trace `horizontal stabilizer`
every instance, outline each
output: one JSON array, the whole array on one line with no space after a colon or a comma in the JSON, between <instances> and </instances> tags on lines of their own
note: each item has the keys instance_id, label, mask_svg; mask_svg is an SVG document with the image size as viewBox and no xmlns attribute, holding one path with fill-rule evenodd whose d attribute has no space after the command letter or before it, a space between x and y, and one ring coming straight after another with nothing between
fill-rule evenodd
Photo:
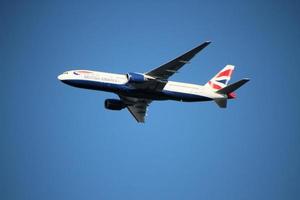
<instances>
[{"instance_id":1,"label":"horizontal stabilizer","mask_svg":"<svg viewBox=\"0 0 300 200\"><path fill-rule=\"evenodd\" d=\"M227 99L215 99L216 104L221 108L226 108L227 106Z\"/></svg>"},{"instance_id":2,"label":"horizontal stabilizer","mask_svg":"<svg viewBox=\"0 0 300 200\"><path fill-rule=\"evenodd\" d=\"M233 92L249 81L251 79L243 79L239 81L238 81L223 88L217 91L217 93L222 94L228 94Z\"/></svg>"}]
</instances>

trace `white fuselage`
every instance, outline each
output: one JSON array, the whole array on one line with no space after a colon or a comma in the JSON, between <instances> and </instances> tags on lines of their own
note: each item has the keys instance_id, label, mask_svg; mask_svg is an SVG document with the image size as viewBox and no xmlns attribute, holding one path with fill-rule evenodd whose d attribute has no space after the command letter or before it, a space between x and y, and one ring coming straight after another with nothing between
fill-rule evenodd
<instances>
[{"instance_id":1,"label":"white fuselage","mask_svg":"<svg viewBox=\"0 0 300 200\"><path fill-rule=\"evenodd\" d=\"M58 76L58 79L67 84L72 86L81 88L113 92L120 95L125 94L123 95L129 96L149 99L156 100L165 100L192 101L206 101L218 99L222 99L226 98L224 95L216 93L208 87L200 85L185 83L180 82L168 81L162 90L158 91L149 90L146 88L140 89L134 88L128 83L128 79L127 75L86 70L71 70L73 71L68 71Z\"/></svg>"}]
</instances>

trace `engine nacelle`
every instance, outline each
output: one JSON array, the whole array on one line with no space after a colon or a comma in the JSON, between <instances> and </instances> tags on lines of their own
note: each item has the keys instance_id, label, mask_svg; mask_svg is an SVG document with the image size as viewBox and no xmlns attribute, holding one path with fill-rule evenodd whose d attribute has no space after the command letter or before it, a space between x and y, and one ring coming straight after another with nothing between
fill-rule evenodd
<instances>
[{"instance_id":1,"label":"engine nacelle","mask_svg":"<svg viewBox=\"0 0 300 200\"><path fill-rule=\"evenodd\" d=\"M133 72L127 74L127 78L129 83L141 83L147 80L147 79L143 74L137 73L131 73Z\"/></svg>"},{"instance_id":2,"label":"engine nacelle","mask_svg":"<svg viewBox=\"0 0 300 200\"><path fill-rule=\"evenodd\" d=\"M104 103L105 108L111 110L121 110L125 108L126 106L123 101L116 99L106 99Z\"/></svg>"}]
</instances>

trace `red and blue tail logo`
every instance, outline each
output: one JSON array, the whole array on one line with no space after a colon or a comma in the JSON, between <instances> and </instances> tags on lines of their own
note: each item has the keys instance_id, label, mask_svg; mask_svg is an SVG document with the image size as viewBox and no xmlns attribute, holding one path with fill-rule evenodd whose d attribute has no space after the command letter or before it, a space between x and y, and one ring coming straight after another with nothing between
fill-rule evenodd
<instances>
[{"instance_id":1,"label":"red and blue tail logo","mask_svg":"<svg viewBox=\"0 0 300 200\"><path fill-rule=\"evenodd\" d=\"M219 90L227 86L228 83L234 70L234 66L232 65L227 65L218 73L210 80L204 85L208 87L209 87L215 91Z\"/></svg>"}]
</instances>

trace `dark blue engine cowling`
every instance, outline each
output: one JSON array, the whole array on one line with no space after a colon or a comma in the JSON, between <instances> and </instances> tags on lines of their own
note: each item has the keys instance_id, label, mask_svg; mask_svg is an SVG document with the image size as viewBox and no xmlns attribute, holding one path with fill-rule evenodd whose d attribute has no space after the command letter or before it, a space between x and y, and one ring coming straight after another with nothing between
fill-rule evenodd
<instances>
[{"instance_id":1,"label":"dark blue engine cowling","mask_svg":"<svg viewBox=\"0 0 300 200\"><path fill-rule=\"evenodd\" d=\"M116 99L106 99L104 103L106 109L113 110L121 110L126 107L126 106L123 101Z\"/></svg>"},{"instance_id":2,"label":"dark blue engine cowling","mask_svg":"<svg viewBox=\"0 0 300 200\"><path fill-rule=\"evenodd\" d=\"M143 74L135 73L131 73L133 72L127 74L127 78L129 83L141 83L145 81L146 80Z\"/></svg>"}]
</instances>

